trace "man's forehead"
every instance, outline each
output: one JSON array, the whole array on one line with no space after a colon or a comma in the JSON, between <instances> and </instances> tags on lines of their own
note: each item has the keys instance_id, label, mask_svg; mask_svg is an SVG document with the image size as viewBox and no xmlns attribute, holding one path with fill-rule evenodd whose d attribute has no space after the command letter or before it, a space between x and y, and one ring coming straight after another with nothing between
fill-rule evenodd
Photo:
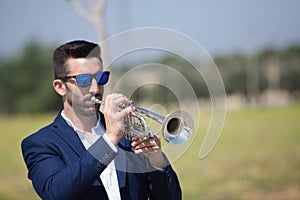
<instances>
[{"instance_id":1,"label":"man's forehead","mask_svg":"<svg viewBox=\"0 0 300 200\"><path fill-rule=\"evenodd\" d=\"M73 61L78 63L79 64L83 65L86 64L90 64L88 63L92 64L95 63L99 64L100 62L99 58L93 57L91 58L70 58L71 62L73 59Z\"/></svg>"},{"instance_id":2,"label":"man's forehead","mask_svg":"<svg viewBox=\"0 0 300 200\"><path fill-rule=\"evenodd\" d=\"M88 61L88 59L86 58L75 58L75 59L78 63L82 64Z\"/></svg>"},{"instance_id":3,"label":"man's forehead","mask_svg":"<svg viewBox=\"0 0 300 200\"><path fill-rule=\"evenodd\" d=\"M71 58L68 60L69 70L72 71L82 71L94 69L98 70L102 68L102 67L101 63L99 59L95 57L91 58Z\"/></svg>"}]
</instances>

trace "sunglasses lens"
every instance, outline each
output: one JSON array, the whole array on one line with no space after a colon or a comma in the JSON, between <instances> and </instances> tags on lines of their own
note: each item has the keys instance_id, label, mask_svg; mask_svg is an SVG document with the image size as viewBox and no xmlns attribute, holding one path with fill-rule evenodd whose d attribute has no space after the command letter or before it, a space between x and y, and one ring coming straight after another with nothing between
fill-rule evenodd
<instances>
[{"instance_id":1,"label":"sunglasses lens","mask_svg":"<svg viewBox=\"0 0 300 200\"><path fill-rule=\"evenodd\" d=\"M89 74L80 74L82 75L77 75L76 78L77 84L82 87L86 87L90 86L92 81L93 75ZM95 78L96 78L98 85L105 85L108 81L110 72L108 71L104 71L106 72L103 72L96 74Z\"/></svg>"},{"instance_id":2,"label":"sunglasses lens","mask_svg":"<svg viewBox=\"0 0 300 200\"><path fill-rule=\"evenodd\" d=\"M107 71L103 72L102 72L96 75L96 78L98 85L104 85L108 82L109 78L109 74L111 74Z\"/></svg>"},{"instance_id":3,"label":"sunglasses lens","mask_svg":"<svg viewBox=\"0 0 300 200\"><path fill-rule=\"evenodd\" d=\"M86 87L90 85L91 84L92 76L93 75L87 74L81 74L83 75L78 75L76 78L76 80L79 86L84 87Z\"/></svg>"}]
</instances>

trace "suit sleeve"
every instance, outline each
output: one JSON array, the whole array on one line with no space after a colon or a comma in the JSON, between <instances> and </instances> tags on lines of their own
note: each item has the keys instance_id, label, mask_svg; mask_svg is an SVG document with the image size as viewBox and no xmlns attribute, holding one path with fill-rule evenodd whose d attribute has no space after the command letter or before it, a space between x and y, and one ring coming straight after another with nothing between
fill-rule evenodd
<instances>
[{"instance_id":1,"label":"suit sleeve","mask_svg":"<svg viewBox=\"0 0 300 200\"><path fill-rule=\"evenodd\" d=\"M23 140L21 146L24 159L28 169L28 178L32 180L32 183L36 191L42 199L75 199L79 197L90 188L93 183L98 179L101 173L116 155L116 154L101 137L91 148L98 149L101 145L101 151L98 151L97 158L88 151L86 151L70 164L66 164L66 161L62 158L63 152L58 152L62 150L55 147L55 143L45 139L42 137L33 135Z\"/></svg>"},{"instance_id":2,"label":"suit sleeve","mask_svg":"<svg viewBox=\"0 0 300 200\"><path fill-rule=\"evenodd\" d=\"M177 176L175 172L168 161L167 157L164 155L166 162L167 160L167 165L162 169L164 170L153 170L149 172L148 171L148 175L150 194L150 199L155 199L176 200L181 200L182 198L182 194L180 184Z\"/></svg>"}]
</instances>

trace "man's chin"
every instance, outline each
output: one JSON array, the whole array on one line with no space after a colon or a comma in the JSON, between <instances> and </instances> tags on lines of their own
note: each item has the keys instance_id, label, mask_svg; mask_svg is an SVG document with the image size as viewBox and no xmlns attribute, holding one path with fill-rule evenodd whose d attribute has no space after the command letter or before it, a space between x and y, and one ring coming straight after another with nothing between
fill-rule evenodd
<instances>
[{"instance_id":1,"label":"man's chin","mask_svg":"<svg viewBox=\"0 0 300 200\"><path fill-rule=\"evenodd\" d=\"M85 116L86 117L93 117L97 116L98 110L96 107L97 106L91 105L93 106L88 106L83 109L81 109L81 115Z\"/></svg>"},{"instance_id":2,"label":"man's chin","mask_svg":"<svg viewBox=\"0 0 300 200\"><path fill-rule=\"evenodd\" d=\"M93 106L89 107L86 109L86 114L89 115L94 115L98 113L99 109L99 107Z\"/></svg>"}]
</instances>

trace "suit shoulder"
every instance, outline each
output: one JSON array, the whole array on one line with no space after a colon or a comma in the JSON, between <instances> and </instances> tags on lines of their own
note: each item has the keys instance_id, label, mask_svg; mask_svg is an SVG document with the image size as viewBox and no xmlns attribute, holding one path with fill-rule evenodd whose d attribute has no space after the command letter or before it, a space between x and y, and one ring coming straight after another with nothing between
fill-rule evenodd
<instances>
[{"instance_id":1,"label":"suit shoulder","mask_svg":"<svg viewBox=\"0 0 300 200\"><path fill-rule=\"evenodd\" d=\"M53 131L52 132L53 123L52 123L48 125L29 135L22 140L22 144L30 141L42 141L43 139L47 138L46 135L48 135L52 133Z\"/></svg>"},{"instance_id":2,"label":"suit shoulder","mask_svg":"<svg viewBox=\"0 0 300 200\"><path fill-rule=\"evenodd\" d=\"M23 143L24 141L39 140L46 140L46 137L48 141L50 135L54 135L51 133L54 133L55 127L57 127L57 123L58 124L60 123L62 118L60 114L58 114L54 121L47 125L41 128L37 131L33 133L32 133L23 139Z\"/></svg>"}]
</instances>

